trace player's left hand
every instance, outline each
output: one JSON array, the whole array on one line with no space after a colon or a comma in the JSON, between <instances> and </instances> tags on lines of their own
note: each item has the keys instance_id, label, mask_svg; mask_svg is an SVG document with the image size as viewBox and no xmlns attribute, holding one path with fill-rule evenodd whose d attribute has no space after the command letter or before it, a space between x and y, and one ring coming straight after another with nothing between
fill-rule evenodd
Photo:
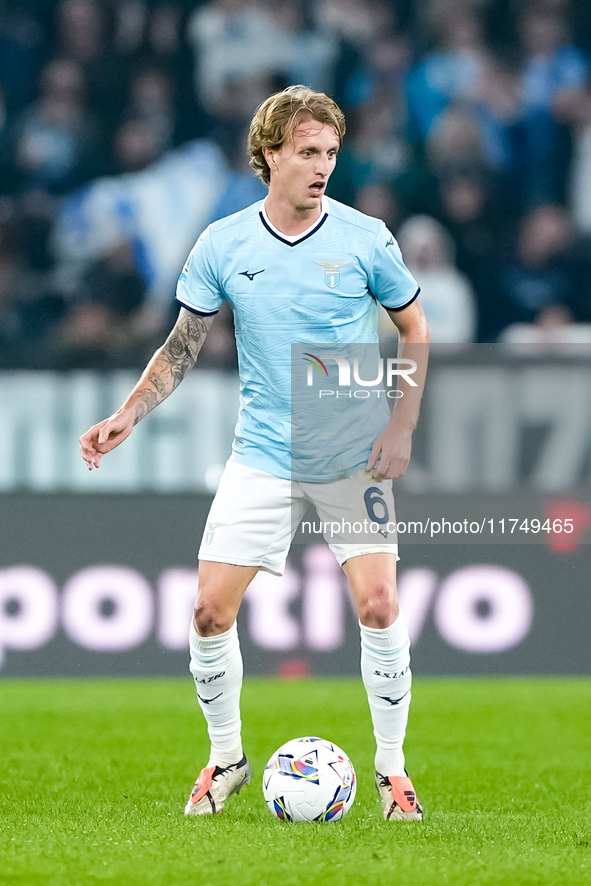
<instances>
[{"instance_id":1,"label":"player's left hand","mask_svg":"<svg viewBox=\"0 0 591 886\"><path fill-rule=\"evenodd\" d=\"M378 436L373 446L365 469L372 472L375 480L394 479L404 476L410 461L412 445L412 430L398 427L391 424Z\"/></svg>"}]
</instances>

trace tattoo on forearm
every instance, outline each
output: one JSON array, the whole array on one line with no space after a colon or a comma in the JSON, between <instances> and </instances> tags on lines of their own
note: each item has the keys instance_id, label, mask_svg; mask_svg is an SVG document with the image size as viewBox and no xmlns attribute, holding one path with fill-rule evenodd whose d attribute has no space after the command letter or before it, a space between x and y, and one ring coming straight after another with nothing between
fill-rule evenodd
<instances>
[{"instance_id":1,"label":"tattoo on forearm","mask_svg":"<svg viewBox=\"0 0 591 886\"><path fill-rule=\"evenodd\" d=\"M136 407L136 412L134 420L134 426L140 421L162 401L157 396L154 392L146 391L142 391L137 400Z\"/></svg>"},{"instance_id":2,"label":"tattoo on forearm","mask_svg":"<svg viewBox=\"0 0 591 886\"><path fill-rule=\"evenodd\" d=\"M164 345L155 354L147 368L134 398L135 404L135 425L172 393L195 363L209 329L213 321L213 317L202 317L182 309L178 320Z\"/></svg>"}]
</instances>

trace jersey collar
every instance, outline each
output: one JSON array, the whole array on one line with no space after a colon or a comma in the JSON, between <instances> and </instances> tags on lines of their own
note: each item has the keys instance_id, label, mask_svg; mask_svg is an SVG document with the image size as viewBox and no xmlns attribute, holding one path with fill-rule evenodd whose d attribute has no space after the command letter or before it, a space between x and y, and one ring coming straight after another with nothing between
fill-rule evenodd
<instances>
[{"instance_id":1,"label":"jersey collar","mask_svg":"<svg viewBox=\"0 0 591 886\"><path fill-rule=\"evenodd\" d=\"M293 236L284 234L274 227L267 215L264 201L259 212L260 220L269 233L282 242L292 247L299 244L313 235L325 222L329 213L329 204L326 196L322 196L322 214L319 220L315 222L312 226L305 231L297 235Z\"/></svg>"}]
</instances>

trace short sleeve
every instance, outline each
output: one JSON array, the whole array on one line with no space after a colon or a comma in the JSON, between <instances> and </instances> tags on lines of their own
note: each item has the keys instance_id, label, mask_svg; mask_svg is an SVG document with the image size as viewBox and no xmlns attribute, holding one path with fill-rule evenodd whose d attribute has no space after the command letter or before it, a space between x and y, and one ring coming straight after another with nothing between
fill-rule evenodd
<instances>
[{"instance_id":1,"label":"short sleeve","mask_svg":"<svg viewBox=\"0 0 591 886\"><path fill-rule=\"evenodd\" d=\"M180 305L195 313L204 315L217 313L223 302L223 297L215 271L215 259L211 237L211 229L207 228L199 238L188 257L177 283L176 300Z\"/></svg>"},{"instance_id":2,"label":"short sleeve","mask_svg":"<svg viewBox=\"0 0 591 886\"><path fill-rule=\"evenodd\" d=\"M383 223L377 235L368 276L369 285L373 294L384 307L391 310L399 310L408 306L416 299L420 290L416 281L404 263L399 246L390 232Z\"/></svg>"}]
</instances>

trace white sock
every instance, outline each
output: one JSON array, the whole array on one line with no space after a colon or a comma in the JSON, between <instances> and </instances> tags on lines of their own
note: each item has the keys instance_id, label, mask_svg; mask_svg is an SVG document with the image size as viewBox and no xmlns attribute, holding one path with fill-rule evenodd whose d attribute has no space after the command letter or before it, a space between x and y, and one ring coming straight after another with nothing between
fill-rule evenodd
<instances>
[{"instance_id":1,"label":"white sock","mask_svg":"<svg viewBox=\"0 0 591 886\"><path fill-rule=\"evenodd\" d=\"M190 635L190 670L195 681L199 703L206 720L211 744L211 751L208 766L216 765L223 768L242 759L240 707L240 695L242 683L243 669L236 624L226 633L210 637L200 637L191 622Z\"/></svg>"},{"instance_id":2,"label":"white sock","mask_svg":"<svg viewBox=\"0 0 591 886\"><path fill-rule=\"evenodd\" d=\"M400 615L393 624L385 629L368 628L360 623L361 639L361 671L368 698L377 746L375 765L377 771L386 776L405 774L403 746L411 697L410 642L406 626Z\"/></svg>"}]
</instances>

